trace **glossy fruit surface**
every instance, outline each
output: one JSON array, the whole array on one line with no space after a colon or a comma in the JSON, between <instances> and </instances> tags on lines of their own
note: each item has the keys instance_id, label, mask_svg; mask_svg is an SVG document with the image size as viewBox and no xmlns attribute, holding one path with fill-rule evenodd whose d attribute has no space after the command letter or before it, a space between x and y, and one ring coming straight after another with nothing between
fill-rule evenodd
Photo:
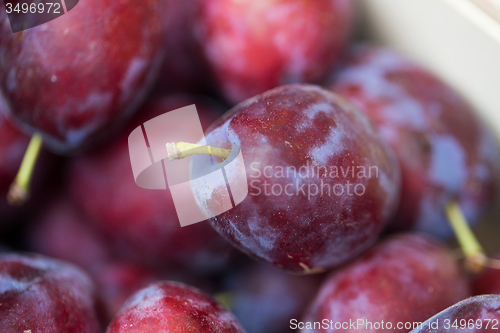
<instances>
[{"instance_id":1,"label":"glossy fruit surface","mask_svg":"<svg viewBox=\"0 0 500 333\"><path fill-rule=\"evenodd\" d=\"M169 190L149 190L140 188L135 183L130 162L128 146L128 136L131 131L144 122L164 113L182 107L196 103L203 124L207 127L220 113L203 99L176 96L154 101L145 106L131 125L117 140L99 150L73 160L69 168L70 189L75 203L97 230L106 236L114 253L125 259L129 259L153 266L179 265L203 271L217 269L225 264L230 247L206 222L184 227L180 226L174 204Z\"/></svg>"},{"instance_id":2,"label":"glossy fruit surface","mask_svg":"<svg viewBox=\"0 0 500 333\"><path fill-rule=\"evenodd\" d=\"M164 2L159 0L140 1L134 0L107 2L92 0L81 0L74 9L53 21L13 34L5 10L0 12L0 86L12 110L12 114L30 134L35 130L42 132L46 143L53 149L60 151L72 150L97 139L96 135L100 137L108 135L127 117L136 111L156 73L164 51L163 47L165 31L162 18Z\"/></svg>"},{"instance_id":3,"label":"glossy fruit surface","mask_svg":"<svg viewBox=\"0 0 500 333\"><path fill-rule=\"evenodd\" d=\"M305 323L326 320L328 326L323 330L306 328L301 332L386 332L407 332L414 327L403 326L407 323L421 322L438 312L470 295L466 277L451 252L445 247L426 237L409 234L401 234L388 239L376 245L358 259L334 272L323 284L304 321ZM349 322L359 323L360 326L352 327ZM367 323L379 323L378 327L371 326ZM381 321L385 322L385 327L380 326ZM398 328L398 323L404 323Z\"/></svg>"},{"instance_id":4,"label":"glossy fruit surface","mask_svg":"<svg viewBox=\"0 0 500 333\"><path fill-rule=\"evenodd\" d=\"M360 46L354 50L350 63L336 78L332 86L334 90L367 114L370 119L378 126L381 134L395 151L400 161L403 181L403 189L401 203L395 222L395 228L402 229L413 228L444 237L452 233L445 216L444 207L452 200L456 198L470 223L474 223L491 203L495 193L495 184L500 159L495 139L464 99L445 84L427 71L391 50L366 46Z\"/></svg>"},{"instance_id":5,"label":"glossy fruit surface","mask_svg":"<svg viewBox=\"0 0 500 333\"><path fill-rule=\"evenodd\" d=\"M179 283L169 282L157 282L139 291L130 297L108 328L106 333L126 333L131 332L154 333L162 332L191 333L240 333L245 332L230 312L212 298L195 289Z\"/></svg>"},{"instance_id":6,"label":"glossy fruit surface","mask_svg":"<svg viewBox=\"0 0 500 333\"><path fill-rule=\"evenodd\" d=\"M432 317L422 324L422 327L413 330L411 333L466 333L494 333L500 331L500 295L483 295L466 299L448 308Z\"/></svg>"},{"instance_id":7,"label":"glossy fruit surface","mask_svg":"<svg viewBox=\"0 0 500 333\"><path fill-rule=\"evenodd\" d=\"M306 82L316 82L324 78L326 73L336 65L344 49L350 33L353 19L353 1L347 0L245 0L241 1L223 0L205 0L200 2L197 20L198 37L208 63L225 97L231 102L236 103L282 84Z\"/></svg>"},{"instance_id":8,"label":"glossy fruit surface","mask_svg":"<svg viewBox=\"0 0 500 333\"><path fill-rule=\"evenodd\" d=\"M313 85L290 85L274 89L239 104L216 122L206 136L207 142L227 142L240 146L245 165L236 165L226 168L229 180L248 182L248 196L234 208L211 219L212 226L240 249L252 256L289 271L311 273L334 266L354 257L372 244L391 217L397 205L400 181L398 167L391 153L381 141L367 118L360 112L334 94ZM219 187L195 187L199 205L211 213L212 207L217 208L221 201L220 193L226 189ZM246 180L240 173L241 168L246 168Z\"/></svg>"},{"instance_id":9,"label":"glossy fruit surface","mask_svg":"<svg viewBox=\"0 0 500 333\"><path fill-rule=\"evenodd\" d=\"M66 333L80 332L85 333L96 333L101 332L95 309L96 304L94 287L89 277L74 266L38 255L11 254L0 254L0 331L4 333L33 332L47 333L51 332Z\"/></svg>"}]
</instances>

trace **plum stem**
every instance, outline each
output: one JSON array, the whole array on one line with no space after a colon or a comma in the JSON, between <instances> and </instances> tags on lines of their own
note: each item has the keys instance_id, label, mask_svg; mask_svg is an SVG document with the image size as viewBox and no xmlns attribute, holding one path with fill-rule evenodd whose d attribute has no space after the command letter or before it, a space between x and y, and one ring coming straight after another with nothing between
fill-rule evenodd
<instances>
[{"instance_id":1,"label":"plum stem","mask_svg":"<svg viewBox=\"0 0 500 333\"><path fill-rule=\"evenodd\" d=\"M189 156L202 154L205 155L209 155L219 157L224 160L228 158L231 152L231 149L227 149L215 147L204 145L193 144L184 142L179 142L175 143L166 143L167 153L170 160L181 159Z\"/></svg>"},{"instance_id":2,"label":"plum stem","mask_svg":"<svg viewBox=\"0 0 500 333\"><path fill-rule=\"evenodd\" d=\"M214 297L215 299L221 303L229 310L231 310L234 306L234 296L231 292L227 291L225 292L220 292L215 294Z\"/></svg>"},{"instance_id":3,"label":"plum stem","mask_svg":"<svg viewBox=\"0 0 500 333\"><path fill-rule=\"evenodd\" d=\"M7 199L10 205L15 205L19 206L25 203L29 197L29 188L33 172L43 141L42 137L39 133L35 133L32 137L30 141L24 156L19 170L13 182L10 187L7 195Z\"/></svg>"},{"instance_id":4,"label":"plum stem","mask_svg":"<svg viewBox=\"0 0 500 333\"><path fill-rule=\"evenodd\" d=\"M451 201L446 207L446 213L450 224L455 234L464 255L466 267L474 273L478 273L485 267L489 266L492 259L487 258L482 247L470 228L462 211L459 205L456 201Z\"/></svg>"}]
</instances>

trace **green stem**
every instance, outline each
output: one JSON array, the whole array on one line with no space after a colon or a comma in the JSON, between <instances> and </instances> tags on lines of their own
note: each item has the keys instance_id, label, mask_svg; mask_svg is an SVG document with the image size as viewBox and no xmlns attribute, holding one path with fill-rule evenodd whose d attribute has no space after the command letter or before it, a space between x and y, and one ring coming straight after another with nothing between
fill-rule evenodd
<instances>
[{"instance_id":1,"label":"green stem","mask_svg":"<svg viewBox=\"0 0 500 333\"><path fill-rule=\"evenodd\" d=\"M473 271L477 272L483 269L486 263L487 258L482 247L470 228L460 207L456 201L451 201L446 208L446 213L450 224L455 234L463 252L466 262L466 266Z\"/></svg>"},{"instance_id":2,"label":"green stem","mask_svg":"<svg viewBox=\"0 0 500 333\"><path fill-rule=\"evenodd\" d=\"M214 295L214 298L221 303L228 309L230 310L233 308L234 302L234 297L232 293L228 291L226 292L220 292Z\"/></svg>"},{"instance_id":3,"label":"green stem","mask_svg":"<svg viewBox=\"0 0 500 333\"><path fill-rule=\"evenodd\" d=\"M26 202L29 197L29 188L33 172L43 141L42 136L36 132L32 137L29 144L23 159L19 170L14 181L11 186L7 195L8 202L12 205L21 205Z\"/></svg>"}]
</instances>

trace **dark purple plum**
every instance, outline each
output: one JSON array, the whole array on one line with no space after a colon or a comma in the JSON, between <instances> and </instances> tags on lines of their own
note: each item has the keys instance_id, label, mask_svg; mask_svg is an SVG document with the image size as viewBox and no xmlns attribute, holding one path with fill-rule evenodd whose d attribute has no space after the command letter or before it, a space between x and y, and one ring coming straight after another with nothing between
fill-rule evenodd
<instances>
[{"instance_id":1,"label":"dark purple plum","mask_svg":"<svg viewBox=\"0 0 500 333\"><path fill-rule=\"evenodd\" d=\"M225 200L220 195L227 187L219 186L194 188L199 205L210 216L215 216L210 221L213 227L234 245L251 256L268 262L285 270L300 273L314 273L340 264L354 257L373 244L379 234L393 215L398 203L400 182L398 165L393 155L379 137L374 128L364 115L335 94L312 85L289 85L273 89L239 104L215 123L206 135L207 142L221 142L235 144L240 147L244 161L244 166L236 162L225 168L230 182L248 183L248 196L231 210L216 216ZM246 179L242 178L241 168L246 168ZM196 160L192 159L193 170L196 170Z\"/></svg>"},{"instance_id":2,"label":"dark purple plum","mask_svg":"<svg viewBox=\"0 0 500 333\"><path fill-rule=\"evenodd\" d=\"M500 331L500 295L482 295L466 299L448 308L432 317L422 324L422 326L411 331L411 333L465 333L492 333Z\"/></svg>"},{"instance_id":3,"label":"dark purple plum","mask_svg":"<svg viewBox=\"0 0 500 333\"><path fill-rule=\"evenodd\" d=\"M350 0L244 0L240 1L226 0L202 0L200 4L196 23L197 35L206 60L224 96L231 102L236 103L277 86L290 83L310 82L315 83L324 78L327 73L337 65L346 45L352 28L354 9L354 2Z\"/></svg>"},{"instance_id":4,"label":"dark purple plum","mask_svg":"<svg viewBox=\"0 0 500 333\"><path fill-rule=\"evenodd\" d=\"M130 130L125 132L115 141L104 148L73 159L69 167L69 188L76 205L97 230L104 234L114 252L123 259L130 260L153 266L179 265L203 271L216 270L225 265L232 247L205 222L183 227L179 223L170 190L149 190L140 188L135 183L130 162L128 146L128 136L132 130L144 122L169 111L192 104L196 104L205 129L221 113L204 99L190 96L173 96L153 101L144 106L137 118L131 123Z\"/></svg>"},{"instance_id":5,"label":"dark purple plum","mask_svg":"<svg viewBox=\"0 0 500 333\"><path fill-rule=\"evenodd\" d=\"M11 109L12 115L28 133L41 132L49 147L59 152L64 152L77 149L108 135L137 109L157 73L164 50L165 30L163 17L165 1L157 0L146 1L130 0L107 2L95 0L80 0L76 7L63 16L42 25L16 33L12 32L5 10L0 10L0 86Z\"/></svg>"},{"instance_id":6,"label":"dark purple plum","mask_svg":"<svg viewBox=\"0 0 500 333\"><path fill-rule=\"evenodd\" d=\"M139 291L129 298L107 329L106 333L152 333L165 332L188 333L245 333L240 325L231 313L215 300L198 290L180 283L170 282L157 282Z\"/></svg>"},{"instance_id":7,"label":"dark purple plum","mask_svg":"<svg viewBox=\"0 0 500 333\"><path fill-rule=\"evenodd\" d=\"M356 260L332 273L322 286L304 320L303 332L407 332L415 327L408 326L415 322L422 322L434 314L470 295L467 279L450 250L430 238L411 234L400 234L379 243ZM313 322L320 322L315 328ZM353 321L356 325L350 326ZM385 326L380 326L383 321Z\"/></svg>"},{"instance_id":8,"label":"dark purple plum","mask_svg":"<svg viewBox=\"0 0 500 333\"><path fill-rule=\"evenodd\" d=\"M451 230L447 222L444 208L452 200L457 200L467 219L472 225L492 202L494 195L500 159L496 140L465 100L452 89L426 70L391 50L363 45L354 49L349 63L336 77L331 89L341 95L365 113L378 127L381 134L397 154L401 165L403 184L401 203L396 217L394 227L401 230L414 229L428 232L441 237L449 237Z\"/></svg>"},{"instance_id":9,"label":"dark purple plum","mask_svg":"<svg viewBox=\"0 0 500 333\"><path fill-rule=\"evenodd\" d=\"M73 266L62 262L38 255L25 255L9 253L0 255L0 332L5 333L36 333L47 333L51 332L66 333L80 332L85 333L100 333L101 329L97 314L97 305L94 285L90 279L85 273Z\"/></svg>"}]
</instances>

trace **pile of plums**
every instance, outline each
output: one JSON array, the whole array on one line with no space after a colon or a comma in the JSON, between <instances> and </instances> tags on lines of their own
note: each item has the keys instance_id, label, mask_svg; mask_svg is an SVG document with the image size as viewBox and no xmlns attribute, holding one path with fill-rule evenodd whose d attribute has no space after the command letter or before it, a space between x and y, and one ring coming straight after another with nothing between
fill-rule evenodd
<instances>
[{"instance_id":1,"label":"pile of plums","mask_svg":"<svg viewBox=\"0 0 500 333\"><path fill-rule=\"evenodd\" d=\"M494 205L500 171L500 152L496 138L463 97L429 71L394 51L352 39L356 8L354 0L130 0L114 1L80 0L76 7L59 18L13 34L4 5L0 6L0 333L196 332L200 333L371 332L496 332L500 329L500 266L496 260L483 257L474 271L449 244L455 233L467 232L467 224L453 230L457 222L449 212L455 206L470 226L477 224ZM236 146L243 158L224 165L224 183L217 182L215 170L202 182L194 180L201 170L224 164L226 159L209 150L210 161L192 156L190 168L195 209L213 218L181 228L171 189L149 190L136 185L129 155L129 134L150 119L195 103L207 143L221 143L229 157ZM232 184L246 184L244 199L234 202L241 191ZM42 139L41 154L33 142Z\"/></svg>"}]
</instances>

